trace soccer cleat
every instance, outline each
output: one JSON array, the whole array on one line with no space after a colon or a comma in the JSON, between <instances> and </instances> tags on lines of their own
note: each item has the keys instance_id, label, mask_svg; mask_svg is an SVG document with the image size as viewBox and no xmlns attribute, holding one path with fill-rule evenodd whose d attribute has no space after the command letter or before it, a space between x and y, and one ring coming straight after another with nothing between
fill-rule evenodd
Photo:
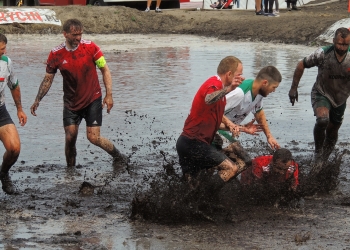
<instances>
[{"instance_id":1,"label":"soccer cleat","mask_svg":"<svg viewBox=\"0 0 350 250\"><path fill-rule=\"evenodd\" d=\"M0 173L0 180L2 184L2 188L5 193L9 195L18 194L16 188L12 182L11 177L10 179L9 173Z\"/></svg>"},{"instance_id":2,"label":"soccer cleat","mask_svg":"<svg viewBox=\"0 0 350 250\"><path fill-rule=\"evenodd\" d=\"M146 12L150 12L150 9L147 7L145 11Z\"/></svg>"},{"instance_id":3,"label":"soccer cleat","mask_svg":"<svg viewBox=\"0 0 350 250\"><path fill-rule=\"evenodd\" d=\"M120 155L113 157L113 166L127 166L129 162L129 158L125 155L124 154L120 154Z\"/></svg>"},{"instance_id":4,"label":"soccer cleat","mask_svg":"<svg viewBox=\"0 0 350 250\"><path fill-rule=\"evenodd\" d=\"M156 13L161 13L163 11L157 7L155 10Z\"/></svg>"}]
</instances>

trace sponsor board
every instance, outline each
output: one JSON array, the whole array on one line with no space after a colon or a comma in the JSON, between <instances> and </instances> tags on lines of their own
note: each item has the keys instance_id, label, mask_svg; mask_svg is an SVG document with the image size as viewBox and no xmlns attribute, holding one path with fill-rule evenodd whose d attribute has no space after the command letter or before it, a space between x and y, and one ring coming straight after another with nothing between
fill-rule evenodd
<instances>
[{"instance_id":1,"label":"sponsor board","mask_svg":"<svg viewBox=\"0 0 350 250\"><path fill-rule=\"evenodd\" d=\"M0 10L0 24L19 23L35 23L50 24L57 25L61 26L61 21L56 18L56 15L54 11L46 9L24 8L15 8L17 9L9 8L3 8L1 9Z\"/></svg>"}]
</instances>

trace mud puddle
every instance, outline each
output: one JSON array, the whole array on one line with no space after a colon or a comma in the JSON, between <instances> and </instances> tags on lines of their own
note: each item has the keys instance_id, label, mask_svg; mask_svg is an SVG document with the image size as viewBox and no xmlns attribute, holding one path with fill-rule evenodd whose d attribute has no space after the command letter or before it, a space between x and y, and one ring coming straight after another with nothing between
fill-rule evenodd
<instances>
[{"instance_id":1,"label":"mud puddle","mask_svg":"<svg viewBox=\"0 0 350 250\"><path fill-rule=\"evenodd\" d=\"M62 119L62 81L58 73L50 91L40 104L36 118L30 115L29 110L44 74L46 57L50 49L59 43L60 37L31 36L9 37L8 54L14 62L16 71L21 85L23 104L29 118L26 127L18 128L23 147L20 157L11 172L21 194L16 196L10 196L0 193L0 247L6 249L234 249L274 249L283 247L289 249L308 248L333 249L346 248L349 244L348 228L349 224L349 156L345 154L340 165L340 174L336 188L328 192L304 197L305 202L302 207L278 206L243 197L237 201L238 187L234 182L219 193L218 197L209 198L206 190L184 199L183 187L176 176L180 174L175 147L176 139L180 133L194 95L201 83L215 72L219 59L229 54L235 55L243 60L245 78L252 78L262 66L272 64L281 70L283 80L278 90L266 99L265 109L272 132L283 147L289 148L301 166L302 174L308 173L313 149L312 130L314 123L309 97L309 93L315 76L315 70L306 70L299 91L299 102L291 108L287 95L291 81L293 68L306 52L311 52L313 48L282 45L278 48L268 44L231 43L188 36L96 36L90 37L100 45L112 70L114 106L110 115L104 114L101 134L111 139L120 150L128 155L131 162L129 168L113 169L112 160L106 153L88 143L85 133L85 124L81 125L77 146L77 166L69 170L65 167ZM269 153L264 136L254 137L243 135L239 138L253 156ZM348 148L348 134L350 114L348 109L339 135L338 152ZM11 116L15 119L14 107L7 90L7 105ZM132 203L135 197L139 198L139 209L134 213ZM154 183L148 205L142 201ZM165 169L169 163L173 163L175 176Z\"/></svg>"}]
</instances>

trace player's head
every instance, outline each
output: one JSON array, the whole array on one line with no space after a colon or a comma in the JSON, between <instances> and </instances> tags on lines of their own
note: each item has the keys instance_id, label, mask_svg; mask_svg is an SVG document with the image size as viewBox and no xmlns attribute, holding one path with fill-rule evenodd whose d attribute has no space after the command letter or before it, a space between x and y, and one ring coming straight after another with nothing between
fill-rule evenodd
<instances>
[{"instance_id":1,"label":"player's head","mask_svg":"<svg viewBox=\"0 0 350 250\"><path fill-rule=\"evenodd\" d=\"M0 33L0 56L4 55L6 52L7 39L5 35Z\"/></svg>"},{"instance_id":2,"label":"player's head","mask_svg":"<svg viewBox=\"0 0 350 250\"><path fill-rule=\"evenodd\" d=\"M225 86L234 85L238 86L244 79L243 74L243 66L241 61L237 58L233 56L228 56L223 59L220 62L217 69L217 73L221 78L222 81Z\"/></svg>"},{"instance_id":3,"label":"player's head","mask_svg":"<svg viewBox=\"0 0 350 250\"><path fill-rule=\"evenodd\" d=\"M286 173L288 169L291 165L293 161L293 158L291 153L288 149L283 148L276 150L275 153L274 152L272 162L272 167L271 171L274 173L283 175L286 174Z\"/></svg>"},{"instance_id":4,"label":"player's head","mask_svg":"<svg viewBox=\"0 0 350 250\"><path fill-rule=\"evenodd\" d=\"M75 19L67 19L63 25L63 32L64 36L66 39L66 44L70 50L71 49L76 48L79 44L81 40L83 31L83 26L81 22L79 20Z\"/></svg>"},{"instance_id":5,"label":"player's head","mask_svg":"<svg viewBox=\"0 0 350 250\"><path fill-rule=\"evenodd\" d=\"M276 67L272 66L266 66L260 70L256 78L257 82L261 82L261 86L258 93L264 97L267 97L270 93L275 91L279 85L282 80L282 77L280 73Z\"/></svg>"},{"instance_id":6,"label":"player's head","mask_svg":"<svg viewBox=\"0 0 350 250\"><path fill-rule=\"evenodd\" d=\"M335 52L339 55L342 56L346 54L349 49L350 41L350 33L349 29L343 27L337 29L334 35L333 42L335 48Z\"/></svg>"}]
</instances>

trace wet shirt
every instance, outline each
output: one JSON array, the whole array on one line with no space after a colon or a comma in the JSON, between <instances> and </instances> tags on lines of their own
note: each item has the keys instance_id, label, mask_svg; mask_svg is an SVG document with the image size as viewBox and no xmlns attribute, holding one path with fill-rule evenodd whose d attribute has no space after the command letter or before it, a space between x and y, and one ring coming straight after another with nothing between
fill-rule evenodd
<instances>
[{"instance_id":1,"label":"wet shirt","mask_svg":"<svg viewBox=\"0 0 350 250\"><path fill-rule=\"evenodd\" d=\"M260 180L265 179L267 182L269 177L273 155L267 155L265 156L261 156L257 157L252 160L252 166L245 171L241 173L241 183L247 185L249 185L258 180ZM296 188L299 184L298 175L299 174L298 165L296 162L292 161L292 164L288 169L285 176L284 181L290 180L291 178L291 186Z\"/></svg>"},{"instance_id":2,"label":"wet shirt","mask_svg":"<svg viewBox=\"0 0 350 250\"><path fill-rule=\"evenodd\" d=\"M7 85L11 90L15 89L18 85L18 80L15 75L13 71L13 65L11 59L8 57L3 55L0 59L0 106L3 106L5 102L5 86Z\"/></svg>"},{"instance_id":3,"label":"wet shirt","mask_svg":"<svg viewBox=\"0 0 350 250\"><path fill-rule=\"evenodd\" d=\"M333 107L337 107L345 103L350 94L350 56L348 52L342 62L338 62L335 54L334 45L323 47L318 49L307 57L304 58L303 62L305 68L310 68L316 66L318 67L318 72L317 76L316 81L313 87L313 91L317 90L321 94L328 98L331 103Z\"/></svg>"},{"instance_id":4,"label":"wet shirt","mask_svg":"<svg viewBox=\"0 0 350 250\"><path fill-rule=\"evenodd\" d=\"M216 102L210 105L205 103L205 98L207 94L210 94L216 91L223 89L223 84L219 76L213 76L204 83L202 85L197 92L192 103L190 113L187 118L183 130L182 135L187 137L191 139L196 139L206 143L211 144L215 134L221 124L224 112L224 108L226 104L226 100L225 96Z\"/></svg>"},{"instance_id":5,"label":"wet shirt","mask_svg":"<svg viewBox=\"0 0 350 250\"><path fill-rule=\"evenodd\" d=\"M229 119L236 124L240 124L251 111L254 114L258 112L263 109L263 97L259 93L254 99L252 91L252 88L254 80L253 79L249 79L242 82L237 88L226 95L225 115Z\"/></svg>"},{"instance_id":6,"label":"wet shirt","mask_svg":"<svg viewBox=\"0 0 350 250\"><path fill-rule=\"evenodd\" d=\"M73 50L67 50L65 43L63 43L52 50L49 55L47 62L46 72L48 73L55 74L59 68L63 78L64 106L71 110L77 111L86 107L91 103L102 95L97 73L96 68L97 61L104 56L100 49L97 45L90 41L82 39L78 47Z\"/></svg>"}]
</instances>

